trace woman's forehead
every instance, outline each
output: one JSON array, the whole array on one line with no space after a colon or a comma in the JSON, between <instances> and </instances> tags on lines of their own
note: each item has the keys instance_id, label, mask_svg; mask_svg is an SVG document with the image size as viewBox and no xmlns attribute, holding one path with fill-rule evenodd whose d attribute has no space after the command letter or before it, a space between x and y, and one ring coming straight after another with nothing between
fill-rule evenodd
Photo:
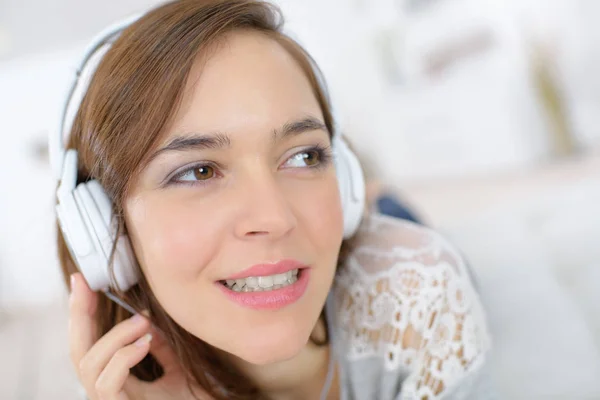
<instances>
[{"instance_id":1,"label":"woman's forehead","mask_svg":"<svg viewBox=\"0 0 600 400\"><path fill-rule=\"evenodd\" d=\"M164 138L166 142L179 131L196 131L227 132L234 135L238 132L246 132L253 128L270 131L282 126L289 121L304 115L311 115L322 119L322 114L313 89L305 73L293 57L274 39L260 33L247 31L232 32L208 54L197 58L191 71L182 95L182 102L173 119L172 127Z\"/></svg>"}]
</instances>

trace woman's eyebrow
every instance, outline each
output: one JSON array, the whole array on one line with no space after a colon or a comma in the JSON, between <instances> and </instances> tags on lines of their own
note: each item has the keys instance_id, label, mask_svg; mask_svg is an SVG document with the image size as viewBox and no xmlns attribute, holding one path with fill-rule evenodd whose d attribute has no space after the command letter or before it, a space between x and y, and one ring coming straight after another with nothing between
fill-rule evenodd
<instances>
[{"instance_id":1,"label":"woman's eyebrow","mask_svg":"<svg viewBox=\"0 0 600 400\"><path fill-rule=\"evenodd\" d=\"M218 132L216 133L205 134L195 133L191 133L178 136L169 141L169 143L152 154L152 156L148 159L148 163L163 153L174 151L184 151L206 149L220 149L232 146L231 145L231 139L225 134Z\"/></svg>"},{"instance_id":2,"label":"woman's eyebrow","mask_svg":"<svg viewBox=\"0 0 600 400\"><path fill-rule=\"evenodd\" d=\"M281 127L280 129L276 129L273 133L273 140L278 141L290 136L294 136L301 133L309 131L322 130L326 132L329 132L325 124L318 119L312 116L308 116L298 120L288 122Z\"/></svg>"},{"instance_id":3,"label":"woman's eyebrow","mask_svg":"<svg viewBox=\"0 0 600 400\"><path fill-rule=\"evenodd\" d=\"M174 151L183 151L207 149L223 149L231 146L231 138L226 134L219 132L204 134L193 132L175 137L164 146L152 154L152 156L148 159L148 163L163 153ZM281 128L273 130L273 141L278 141L290 136L294 136L309 131L321 130L328 132L327 126L316 117L308 116L301 119L287 122Z\"/></svg>"}]
</instances>

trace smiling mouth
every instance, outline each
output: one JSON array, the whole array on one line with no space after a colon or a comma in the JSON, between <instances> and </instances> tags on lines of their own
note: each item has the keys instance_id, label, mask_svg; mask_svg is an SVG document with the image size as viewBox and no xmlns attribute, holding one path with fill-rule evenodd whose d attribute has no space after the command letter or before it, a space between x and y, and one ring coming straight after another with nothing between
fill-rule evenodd
<instances>
[{"instance_id":1,"label":"smiling mouth","mask_svg":"<svg viewBox=\"0 0 600 400\"><path fill-rule=\"evenodd\" d=\"M297 268L283 273L264 276L252 276L244 278L223 280L219 281L226 288L235 292L256 292L271 291L281 289L296 283L302 274L302 269Z\"/></svg>"}]
</instances>

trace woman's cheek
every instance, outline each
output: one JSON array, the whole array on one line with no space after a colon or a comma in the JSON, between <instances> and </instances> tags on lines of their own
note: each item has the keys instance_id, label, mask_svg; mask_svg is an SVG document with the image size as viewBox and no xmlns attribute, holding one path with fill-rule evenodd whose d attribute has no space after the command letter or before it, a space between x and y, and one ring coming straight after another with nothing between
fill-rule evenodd
<instances>
[{"instance_id":1,"label":"woman's cheek","mask_svg":"<svg viewBox=\"0 0 600 400\"><path fill-rule=\"evenodd\" d=\"M339 191L334 175L321 182L319 187L314 190L305 192L306 198L301 201L300 207L304 210L305 218L311 227L310 231L321 238L319 242L328 244L332 242L341 241L343 233L343 216L341 206Z\"/></svg>"},{"instance_id":2,"label":"woman's cheek","mask_svg":"<svg viewBox=\"0 0 600 400\"><path fill-rule=\"evenodd\" d=\"M167 206L159 202L145 201L143 217L136 220L136 216L143 216L135 212L131 214L131 223L135 225L136 241L139 248L141 248L143 268L149 280L154 281L165 278L180 280L189 279L197 275L204 270L216 251L214 242L218 236L209 218L201 212L192 210L188 207L177 207L171 203Z\"/></svg>"},{"instance_id":3,"label":"woman's cheek","mask_svg":"<svg viewBox=\"0 0 600 400\"><path fill-rule=\"evenodd\" d=\"M154 260L160 261L161 267L165 273L178 273L184 279L192 275L199 273L204 269L211 259L214 247L213 242L216 232L211 235L211 229L208 225L206 220L200 221L189 215L178 215L172 212L157 221L157 225L151 229L153 236L148 242L153 249L154 255Z\"/></svg>"}]
</instances>

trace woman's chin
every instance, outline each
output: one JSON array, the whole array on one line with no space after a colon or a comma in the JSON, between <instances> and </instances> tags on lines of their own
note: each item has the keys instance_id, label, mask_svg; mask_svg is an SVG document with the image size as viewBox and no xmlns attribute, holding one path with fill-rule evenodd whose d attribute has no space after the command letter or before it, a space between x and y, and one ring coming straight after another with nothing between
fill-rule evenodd
<instances>
[{"instance_id":1,"label":"woman's chin","mask_svg":"<svg viewBox=\"0 0 600 400\"><path fill-rule=\"evenodd\" d=\"M282 362L292 359L298 355L305 347L309 339L309 335L300 335L296 332L288 332L283 335L267 335L248 338L245 341L236 343L233 348L228 349L229 353L249 364L261 366Z\"/></svg>"}]
</instances>

